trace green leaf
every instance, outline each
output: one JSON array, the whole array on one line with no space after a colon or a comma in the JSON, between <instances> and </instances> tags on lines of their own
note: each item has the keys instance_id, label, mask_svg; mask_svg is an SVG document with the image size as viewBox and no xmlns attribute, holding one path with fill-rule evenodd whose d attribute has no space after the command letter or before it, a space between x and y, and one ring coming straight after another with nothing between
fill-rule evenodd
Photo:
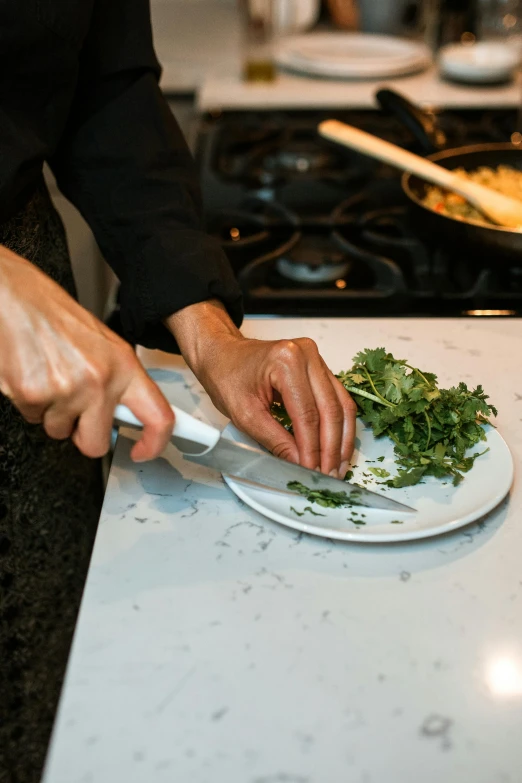
<instances>
[{"instance_id":1,"label":"green leaf","mask_svg":"<svg viewBox=\"0 0 522 783\"><path fill-rule=\"evenodd\" d=\"M379 478L386 478L391 475L390 474L386 469L377 467L371 467L367 469L372 473Z\"/></svg>"},{"instance_id":2,"label":"green leaf","mask_svg":"<svg viewBox=\"0 0 522 783\"><path fill-rule=\"evenodd\" d=\"M302 495L309 501L327 508L335 508L361 505L359 500L360 490L356 489L350 491L350 493L343 491L336 492L328 489L311 489L299 482L295 481L287 483L288 489L295 491Z\"/></svg>"}]
</instances>

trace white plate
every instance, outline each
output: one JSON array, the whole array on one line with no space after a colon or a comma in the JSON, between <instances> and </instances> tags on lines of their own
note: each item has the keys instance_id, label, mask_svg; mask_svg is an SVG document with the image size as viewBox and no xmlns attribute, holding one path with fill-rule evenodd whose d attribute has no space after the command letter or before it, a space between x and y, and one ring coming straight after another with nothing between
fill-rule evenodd
<instances>
[{"instance_id":1,"label":"white plate","mask_svg":"<svg viewBox=\"0 0 522 783\"><path fill-rule=\"evenodd\" d=\"M440 70L444 75L454 79L471 83L493 83L512 78L520 60L520 54L516 48L505 43L487 42L480 42L473 45L451 44L442 48L439 55Z\"/></svg>"},{"instance_id":2,"label":"white plate","mask_svg":"<svg viewBox=\"0 0 522 783\"><path fill-rule=\"evenodd\" d=\"M487 427L487 441L470 450L470 454L489 448L488 452L479 458L459 486L430 477L423 484L403 489L389 489L378 484L382 479L375 478L367 469L371 467L383 467L392 474L396 473L392 442L387 438L375 439L371 431L357 421L357 447L354 457L354 481L368 481L366 487L415 508L418 512L402 514L360 507L352 509L326 509L314 504L313 509L325 517L315 517L304 508L311 505L301 497L263 490L247 482L234 480L224 475L225 481L235 494L249 506L269 518L293 529L320 536L358 542L393 542L417 539L449 532L481 518L497 506L509 492L513 479L513 460L506 443L494 428ZM230 425L226 430L227 437L253 445L253 441ZM352 510L364 515L365 526L354 524L350 518ZM305 515L299 516L291 511L292 507ZM376 461L379 456L384 456L384 462Z\"/></svg>"},{"instance_id":3,"label":"white plate","mask_svg":"<svg viewBox=\"0 0 522 783\"><path fill-rule=\"evenodd\" d=\"M426 68L432 62L429 50L425 45L389 36L353 33L321 33L286 38L280 44L276 52L276 60L279 65L309 74L341 78L379 78L410 73Z\"/></svg>"}]
</instances>

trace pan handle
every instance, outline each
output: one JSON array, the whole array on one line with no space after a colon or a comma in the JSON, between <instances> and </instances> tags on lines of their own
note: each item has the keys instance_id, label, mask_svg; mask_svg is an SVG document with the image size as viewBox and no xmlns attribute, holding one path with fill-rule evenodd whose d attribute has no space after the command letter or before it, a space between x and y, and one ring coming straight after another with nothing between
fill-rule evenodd
<instances>
[{"instance_id":1,"label":"pan handle","mask_svg":"<svg viewBox=\"0 0 522 783\"><path fill-rule=\"evenodd\" d=\"M418 106L409 101L405 96L391 89L385 88L378 90L375 97L381 108L386 112L395 116L413 135L416 140L421 146L423 153L428 155L443 149L447 146L447 139L445 134L438 124L436 118L430 113L424 111Z\"/></svg>"}]
</instances>

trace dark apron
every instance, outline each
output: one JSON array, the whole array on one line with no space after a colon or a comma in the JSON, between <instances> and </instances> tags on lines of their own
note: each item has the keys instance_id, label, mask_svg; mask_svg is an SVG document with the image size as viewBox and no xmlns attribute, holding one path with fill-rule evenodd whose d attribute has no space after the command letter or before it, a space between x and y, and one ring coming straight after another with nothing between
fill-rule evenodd
<instances>
[{"instance_id":1,"label":"dark apron","mask_svg":"<svg viewBox=\"0 0 522 783\"><path fill-rule=\"evenodd\" d=\"M41 425L28 425L6 397L0 394L0 782L35 783L39 781L56 708L101 506L102 490L100 462L84 458L70 441L54 441L47 437ZM0 224L0 243L33 262L74 296L75 287L62 223L43 182L24 209L6 223Z\"/></svg>"}]
</instances>

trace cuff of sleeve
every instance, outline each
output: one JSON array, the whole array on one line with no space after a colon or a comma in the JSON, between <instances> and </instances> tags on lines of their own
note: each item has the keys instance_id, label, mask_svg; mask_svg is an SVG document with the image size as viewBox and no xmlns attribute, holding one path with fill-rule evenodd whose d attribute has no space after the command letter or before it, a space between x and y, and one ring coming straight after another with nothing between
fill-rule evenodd
<instances>
[{"instance_id":1,"label":"cuff of sleeve","mask_svg":"<svg viewBox=\"0 0 522 783\"><path fill-rule=\"evenodd\" d=\"M236 326L240 327L243 317L242 294L225 254L215 241L203 233L191 230L178 231L172 244L159 237L151 238L143 248L136 278L122 286L120 294L122 327L126 338L132 343L172 353L180 352L174 337L162 322L167 317L188 306L211 299L218 299L223 303Z\"/></svg>"}]
</instances>

